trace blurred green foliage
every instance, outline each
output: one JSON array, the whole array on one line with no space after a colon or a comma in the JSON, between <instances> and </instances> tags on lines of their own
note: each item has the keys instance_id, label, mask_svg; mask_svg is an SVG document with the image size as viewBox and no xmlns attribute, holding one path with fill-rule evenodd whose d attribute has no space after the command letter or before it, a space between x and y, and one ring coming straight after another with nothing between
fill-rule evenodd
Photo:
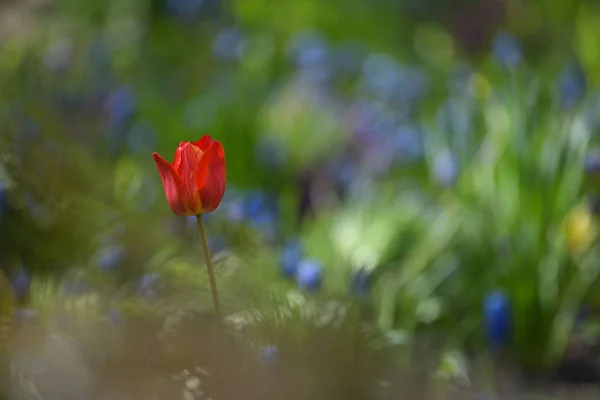
<instances>
[{"instance_id":1,"label":"blurred green foliage","mask_svg":"<svg viewBox=\"0 0 600 400\"><path fill-rule=\"evenodd\" d=\"M195 18L172 18L161 0L78 1L58 0L28 36L10 37L0 46L2 190L8 200L0 225L0 263L9 283L24 265L33 275L30 297L20 305L32 305L51 322L62 312L82 319L81 326L93 326L115 307L131 318L155 317L162 321L189 309L201 313L211 303L197 235L184 218L170 216L150 154L155 150L169 159L179 141L195 140L206 132L223 143L227 158L228 192L218 212L206 217L210 235L227 243L214 254L225 307L232 326L247 328L257 343L275 342L273 331L301 338L311 320L334 319L339 309L375 330L374 338L402 347L431 336L442 349L473 347L478 352L487 352L485 296L501 288L510 300L510 336L499 350L510 354L523 369L556 368L568 350L582 306L598 309L599 260L595 213L587 204L598 193L596 172L585 166L597 146L598 112L596 71L600 64L597 5L591 1L490 2L296 1L286 2L266 0L208 1ZM281 275L281 257L291 237L303 243L303 257L318 260L324 274L321 292L304 293ZM525 59L512 69L501 66L492 39L499 28L508 28L522 39ZM321 33L328 43L299 61L294 61L294 40L307 31ZM317 73L302 65L338 51L342 45L357 44L356 60L341 58ZM387 122L394 132L409 125L417 131L420 146L382 140ZM248 194L274 195L276 204L248 217ZM358 296L347 288L358 270L370 275L367 296ZM160 296L144 296L139 279L160 274ZM584 82L569 75L563 86L561 75L570 60L579 61ZM396 87L383 79L398 61L407 77ZM352 171L341 186L336 161L353 157ZM1 299L0 320L10 318L15 299ZM114 267L102 267L107 249L121 257ZM454 364L457 357L442 357L441 375ZM502 4L496 16L484 10L493 3ZM49 47L58 52L58 67L48 55ZM313 214L300 215L307 197ZM118 111L126 114L119 125L110 116ZM265 143L275 147L274 153L262 153ZM459 80L453 76L464 67L466 73ZM69 293L72 284L86 287Z\"/></svg>"}]
</instances>

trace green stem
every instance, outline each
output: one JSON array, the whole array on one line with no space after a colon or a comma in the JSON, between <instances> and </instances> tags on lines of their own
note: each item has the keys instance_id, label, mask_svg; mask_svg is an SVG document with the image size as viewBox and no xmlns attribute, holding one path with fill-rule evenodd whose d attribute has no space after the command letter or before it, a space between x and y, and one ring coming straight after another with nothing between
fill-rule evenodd
<instances>
[{"instance_id":1,"label":"green stem","mask_svg":"<svg viewBox=\"0 0 600 400\"><path fill-rule=\"evenodd\" d=\"M211 289L213 302L216 314L219 315L220 313L220 306L216 281L214 274L214 270L213 265L211 260L211 256L206 237L202 215L197 215L196 217L204 250L205 257L207 270L209 278Z\"/></svg>"}]
</instances>

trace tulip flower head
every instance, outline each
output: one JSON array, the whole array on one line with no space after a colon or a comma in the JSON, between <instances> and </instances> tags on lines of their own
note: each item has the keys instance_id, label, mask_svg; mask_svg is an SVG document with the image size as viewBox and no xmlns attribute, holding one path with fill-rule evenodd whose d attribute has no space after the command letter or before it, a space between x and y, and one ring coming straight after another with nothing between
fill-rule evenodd
<instances>
[{"instance_id":1,"label":"tulip flower head","mask_svg":"<svg viewBox=\"0 0 600 400\"><path fill-rule=\"evenodd\" d=\"M161 178L166 198L173 213L180 216L189 216L205 214L214 211L222 200L225 191L226 181L226 171L224 151L220 142L213 140L208 134L196 142L181 142L176 150L174 160L172 164L163 159L158 153L152 153Z\"/></svg>"}]
</instances>

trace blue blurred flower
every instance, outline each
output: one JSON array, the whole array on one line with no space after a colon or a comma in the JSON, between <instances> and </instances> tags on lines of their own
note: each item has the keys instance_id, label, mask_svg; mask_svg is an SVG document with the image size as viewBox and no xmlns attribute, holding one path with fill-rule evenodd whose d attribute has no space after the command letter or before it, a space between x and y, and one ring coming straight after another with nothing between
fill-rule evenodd
<instances>
[{"instance_id":1,"label":"blue blurred flower","mask_svg":"<svg viewBox=\"0 0 600 400\"><path fill-rule=\"evenodd\" d=\"M423 156L424 148L423 142L425 133L419 127L411 125L401 125L396 130L392 138L392 147L394 148L396 160L404 162L410 162L418 160Z\"/></svg>"},{"instance_id":2,"label":"blue blurred flower","mask_svg":"<svg viewBox=\"0 0 600 400\"><path fill-rule=\"evenodd\" d=\"M350 278L350 292L355 295L361 298L366 297L368 293L371 280L371 273L363 268L353 271L353 272Z\"/></svg>"},{"instance_id":3,"label":"blue blurred flower","mask_svg":"<svg viewBox=\"0 0 600 400\"><path fill-rule=\"evenodd\" d=\"M141 296L149 300L154 299L159 292L161 288L159 284L160 275L155 272L144 274L141 278L138 285L138 290Z\"/></svg>"},{"instance_id":4,"label":"blue blurred flower","mask_svg":"<svg viewBox=\"0 0 600 400\"><path fill-rule=\"evenodd\" d=\"M20 267L16 272L11 279L11 285L13 292L18 300L22 300L28 294L31 280L30 281L30 276L26 269Z\"/></svg>"},{"instance_id":5,"label":"blue blurred flower","mask_svg":"<svg viewBox=\"0 0 600 400\"><path fill-rule=\"evenodd\" d=\"M595 174L600 172L600 151L590 151L586 156L584 160L584 165L585 171L589 174Z\"/></svg>"},{"instance_id":6,"label":"blue blurred flower","mask_svg":"<svg viewBox=\"0 0 600 400\"><path fill-rule=\"evenodd\" d=\"M141 122L134 125L127 134L126 139L126 143L129 150L134 153L146 154L150 154L156 147L157 138L156 133L150 124L146 122Z\"/></svg>"},{"instance_id":7,"label":"blue blurred flower","mask_svg":"<svg viewBox=\"0 0 600 400\"><path fill-rule=\"evenodd\" d=\"M289 46L289 52L292 59L303 75L311 81L317 83L325 83L332 75L335 67L333 58L327 40L321 35L315 32L303 31L295 35L292 39Z\"/></svg>"},{"instance_id":8,"label":"blue blurred flower","mask_svg":"<svg viewBox=\"0 0 600 400\"><path fill-rule=\"evenodd\" d=\"M134 115L136 106L134 93L130 87L126 86L122 86L113 90L109 93L104 106L111 126L118 129L122 127L132 119Z\"/></svg>"},{"instance_id":9,"label":"blue blurred flower","mask_svg":"<svg viewBox=\"0 0 600 400\"><path fill-rule=\"evenodd\" d=\"M341 198L344 198L358 170L358 167L355 161L349 157L343 156L329 163L328 168L328 174L335 184L338 194Z\"/></svg>"},{"instance_id":10,"label":"blue blurred flower","mask_svg":"<svg viewBox=\"0 0 600 400\"><path fill-rule=\"evenodd\" d=\"M196 17L200 12L205 2L204 0L165 0L165 8L167 13L172 16L179 19L184 20L190 20Z\"/></svg>"},{"instance_id":11,"label":"blue blurred flower","mask_svg":"<svg viewBox=\"0 0 600 400\"><path fill-rule=\"evenodd\" d=\"M337 171L335 180L338 185L346 190L350 186L352 182L358 167L355 162L349 160L344 162Z\"/></svg>"},{"instance_id":12,"label":"blue blurred flower","mask_svg":"<svg viewBox=\"0 0 600 400\"><path fill-rule=\"evenodd\" d=\"M277 212L277 199L275 195L261 191L257 190L252 191L248 192L244 199L244 216L247 218L251 218L260 214L265 210L273 212Z\"/></svg>"},{"instance_id":13,"label":"blue blurred flower","mask_svg":"<svg viewBox=\"0 0 600 400\"><path fill-rule=\"evenodd\" d=\"M585 94L587 85L587 76L581 65L577 62L571 61L559 77L557 85L557 89L560 105L565 108L571 108L577 105L581 101Z\"/></svg>"},{"instance_id":14,"label":"blue blurred flower","mask_svg":"<svg viewBox=\"0 0 600 400\"><path fill-rule=\"evenodd\" d=\"M298 240L294 240L287 243L284 247L280 255L280 263L283 274L287 277L292 278L296 276L298 265L302 259L304 251L302 244Z\"/></svg>"},{"instance_id":15,"label":"blue blurred flower","mask_svg":"<svg viewBox=\"0 0 600 400\"><path fill-rule=\"evenodd\" d=\"M95 262L98 267L103 270L107 272L111 272L118 268L122 261L125 255L125 248L118 246L111 246L101 250L97 255Z\"/></svg>"},{"instance_id":16,"label":"blue blurred flower","mask_svg":"<svg viewBox=\"0 0 600 400\"><path fill-rule=\"evenodd\" d=\"M229 221L235 223L239 223L243 221L245 216L244 198L237 198L236 199L232 199L225 202L216 210L217 213L222 212Z\"/></svg>"},{"instance_id":17,"label":"blue blurred flower","mask_svg":"<svg viewBox=\"0 0 600 400\"><path fill-rule=\"evenodd\" d=\"M270 345L265 347L260 351L259 356L259 360L261 367L266 368L273 368L278 364L279 360L279 350L275 345Z\"/></svg>"},{"instance_id":18,"label":"blue blurred flower","mask_svg":"<svg viewBox=\"0 0 600 400\"><path fill-rule=\"evenodd\" d=\"M124 323L124 318L121 312L117 309L112 308L114 309L110 309L107 316L109 321L112 325L119 326L120 326Z\"/></svg>"},{"instance_id":19,"label":"blue blurred flower","mask_svg":"<svg viewBox=\"0 0 600 400\"><path fill-rule=\"evenodd\" d=\"M223 29L219 32L213 41L212 46L212 53L218 58L225 61L234 61L240 59L243 55L246 49L246 40L245 36L241 30L235 27L231 27Z\"/></svg>"},{"instance_id":20,"label":"blue blurred flower","mask_svg":"<svg viewBox=\"0 0 600 400\"><path fill-rule=\"evenodd\" d=\"M454 182L459 172L459 165L454 155L449 150L442 150L433 158L432 172L434 180L439 184L443 186L449 186Z\"/></svg>"},{"instance_id":21,"label":"blue blurred flower","mask_svg":"<svg viewBox=\"0 0 600 400\"><path fill-rule=\"evenodd\" d=\"M322 284L322 279L323 273L322 268L318 261L311 259L303 259L298 265L296 276L296 281L299 287L304 290L311 291L315 291L320 289Z\"/></svg>"},{"instance_id":22,"label":"blue blurred flower","mask_svg":"<svg viewBox=\"0 0 600 400\"><path fill-rule=\"evenodd\" d=\"M2 181L0 181L0 219L2 218L5 212L8 205L7 191L6 187Z\"/></svg>"},{"instance_id":23,"label":"blue blurred flower","mask_svg":"<svg viewBox=\"0 0 600 400\"><path fill-rule=\"evenodd\" d=\"M392 96L394 89L400 78L400 66L396 60L390 54L371 54L364 60L362 71L362 80L367 90L374 92L384 99L388 99Z\"/></svg>"},{"instance_id":24,"label":"blue blurred flower","mask_svg":"<svg viewBox=\"0 0 600 400\"><path fill-rule=\"evenodd\" d=\"M424 71L419 68L413 67L403 67L398 70L398 74L392 91L390 100L397 102L407 108L406 116L410 116L412 110L408 108L406 103L414 103L423 98L426 94L429 88L429 77Z\"/></svg>"},{"instance_id":25,"label":"blue blurred flower","mask_svg":"<svg viewBox=\"0 0 600 400\"><path fill-rule=\"evenodd\" d=\"M268 210L263 210L256 214L248 216L248 221L250 226L255 229L259 231L261 235L267 242L271 243L275 241L277 237L277 227L278 219L276 213L272 211L267 209Z\"/></svg>"},{"instance_id":26,"label":"blue blurred flower","mask_svg":"<svg viewBox=\"0 0 600 400\"><path fill-rule=\"evenodd\" d=\"M518 67L522 61L523 54L521 45L518 39L510 33L505 31L498 32L492 41L492 54L496 62L503 67L510 69L514 69Z\"/></svg>"},{"instance_id":27,"label":"blue blurred flower","mask_svg":"<svg viewBox=\"0 0 600 400\"><path fill-rule=\"evenodd\" d=\"M61 73L66 71L70 66L72 60L73 48L72 42L65 38L59 38L51 43L44 54L43 61L44 65L51 71L55 73Z\"/></svg>"},{"instance_id":28,"label":"blue blurred flower","mask_svg":"<svg viewBox=\"0 0 600 400\"><path fill-rule=\"evenodd\" d=\"M504 291L496 290L484 296L483 305L483 321L485 336L489 344L494 347L498 347L503 345L510 339L511 327L511 311L510 300Z\"/></svg>"}]
</instances>

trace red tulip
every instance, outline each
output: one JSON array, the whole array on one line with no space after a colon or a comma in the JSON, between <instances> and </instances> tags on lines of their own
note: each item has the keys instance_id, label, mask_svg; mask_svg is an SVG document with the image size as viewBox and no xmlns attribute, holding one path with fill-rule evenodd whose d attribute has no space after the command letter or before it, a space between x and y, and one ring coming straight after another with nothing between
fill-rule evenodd
<instances>
[{"instance_id":1,"label":"red tulip","mask_svg":"<svg viewBox=\"0 0 600 400\"><path fill-rule=\"evenodd\" d=\"M172 211L178 216L189 216L198 215L214 211L222 200L226 184L226 167L223 147L219 141L213 141L210 135L206 135L196 142L181 142L176 150L173 165L168 162L155 152L153 156L160 174L166 198Z\"/></svg>"}]
</instances>

